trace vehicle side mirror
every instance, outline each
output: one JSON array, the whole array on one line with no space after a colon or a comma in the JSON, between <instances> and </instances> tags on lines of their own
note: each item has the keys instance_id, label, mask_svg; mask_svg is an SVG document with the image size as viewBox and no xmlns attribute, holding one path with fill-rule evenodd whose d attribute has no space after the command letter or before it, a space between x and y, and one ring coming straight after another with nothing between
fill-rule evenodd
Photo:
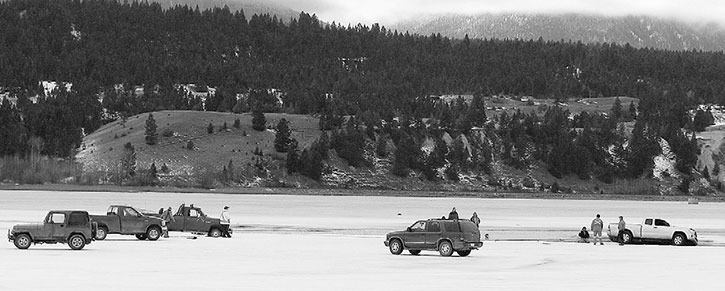
<instances>
[{"instance_id":1,"label":"vehicle side mirror","mask_svg":"<svg viewBox=\"0 0 725 291\"><path fill-rule=\"evenodd\" d=\"M412 231L411 227L407 227L406 231L409 232L411 232Z\"/></svg>"}]
</instances>

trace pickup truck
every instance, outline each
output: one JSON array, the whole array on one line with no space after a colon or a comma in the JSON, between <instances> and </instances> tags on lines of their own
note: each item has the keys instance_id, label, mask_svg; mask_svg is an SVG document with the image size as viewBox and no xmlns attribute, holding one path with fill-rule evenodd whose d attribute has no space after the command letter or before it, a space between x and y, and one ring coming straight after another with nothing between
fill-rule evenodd
<instances>
[{"instance_id":1,"label":"pickup truck","mask_svg":"<svg viewBox=\"0 0 725 291\"><path fill-rule=\"evenodd\" d=\"M18 249L28 249L31 244L44 244L67 243L72 250L80 250L92 242L96 234L97 224L91 221L89 215L86 211L65 211L54 210L49 212L42 223L38 224L19 224L14 226L8 230L8 240L13 242Z\"/></svg>"},{"instance_id":2,"label":"pickup truck","mask_svg":"<svg viewBox=\"0 0 725 291\"><path fill-rule=\"evenodd\" d=\"M672 244L677 246L688 245L697 245L698 241L697 234L695 230L691 228L671 226L668 222L663 219L655 218L645 218L643 223L635 223L633 224L627 223L622 237L625 244L637 242L646 243L661 243ZM618 223L609 223L607 233L611 241L617 241L619 232L618 227Z\"/></svg>"},{"instance_id":3,"label":"pickup truck","mask_svg":"<svg viewBox=\"0 0 725 291\"><path fill-rule=\"evenodd\" d=\"M108 209L105 215L91 215L90 218L98 224L98 229L95 240L104 240L108 234L135 235L138 239L143 240L147 239L151 241L158 240L166 229L166 227L160 218L142 214L131 206L119 205L111 205Z\"/></svg>"},{"instance_id":4,"label":"pickup truck","mask_svg":"<svg viewBox=\"0 0 725 291\"><path fill-rule=\"evenodd\" d=\"M173 217L175 219L167 223L168 230L171 231L194 232L206 233L209 236L216 237L220 237L223 229L220 222L220 219L208 217L199 207L195 207L192 203L189 207L182 203ZM228 233L232 233L231 228Z\"/></svg>"}]
</instances>

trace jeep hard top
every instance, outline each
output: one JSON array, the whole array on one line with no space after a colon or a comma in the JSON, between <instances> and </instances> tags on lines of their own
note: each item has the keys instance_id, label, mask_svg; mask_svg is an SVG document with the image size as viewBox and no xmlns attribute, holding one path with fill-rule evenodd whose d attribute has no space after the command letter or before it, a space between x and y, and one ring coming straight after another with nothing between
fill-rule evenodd
<instances>
[{"instance_id":1,"label":"jeep hard top","mask_svg":"<svg viewBox=\"0 0 725 291\"><path fill-rule=\"evenodd\" d=\"M67 243L72 250L82 250L86 244L90 244L96 235L97 225L90 220L89 214L85 211L53 210L48 213L42 223L34 224L19 224L14 226L8 230L8 239L13 242L18 249L25 249L29 248L31 244L44 244Z\"/></svg>"}]
</instances>

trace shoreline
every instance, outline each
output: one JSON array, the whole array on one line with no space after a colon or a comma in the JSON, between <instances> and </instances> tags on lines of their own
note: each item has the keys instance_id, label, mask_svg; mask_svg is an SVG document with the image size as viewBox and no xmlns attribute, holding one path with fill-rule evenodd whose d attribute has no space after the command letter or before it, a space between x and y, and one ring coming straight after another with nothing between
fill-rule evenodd
<instances>
[{"instance_id":1,"label":"shoreline","mask_svg":"<svg viewBox=\"0 0 725 291\"><path fill-rule=\"evenodd\" d=\"M636 201L687 201L691 198L696 198L700 202L725 202L725 196L669 196L613 194L583 193L575 193L571 194L563 193L528 192L468 192L434 191L385 190L363 189L320 189L298 188L225 188L213 189L137 186L96 185L48 184L26 185L0 184L0 190L31 191L35 190L42 191L91 192L123 192L136 193L147 192L170 193L205 193L239 195L303 195L326 196L375 196L398 197L419 197L472 198L497 199L543 199L566 200L613 200Z\"/></svg>"}]
</instances>

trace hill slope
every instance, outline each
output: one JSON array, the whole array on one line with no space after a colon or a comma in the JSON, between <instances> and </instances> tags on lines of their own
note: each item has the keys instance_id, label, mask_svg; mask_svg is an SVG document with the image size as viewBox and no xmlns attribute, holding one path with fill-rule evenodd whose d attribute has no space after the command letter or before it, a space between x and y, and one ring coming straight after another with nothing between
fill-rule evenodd
<instances>
[{"instance_id":1,"label":"hill slope","mask_svg":"<svg viewBox=\"0 0 725 291\"><path fill-rule=\"evenodd\" d=\"M144 128L148 113L129 117L125 124L120 120L108 124L84 138L84 148L75 156L84 166L86 171L107 171L113 173L117 167L125 144L130 142L136 149L137 168L146 169L154 162L159 169L165 162L171 171L171 175L182 176L190 176L203 169L219 170L231 160L238 167L252 163L253 151L258 147L267 157L274 152L274 144L275 132L269 129L261 132L252 129L251 114L239 114L192 111L162 111L153 113L159 135L159 144L151 146L145 143ZM307 146L319 137L318 119L309 116L266 113L267 126L275 125L282 117L291 122L292 135L299 143L300 147ZM167 129L171 130L175 133L170 137L165 137L161 134ZM214 133L208 134L207 127L210 122L214 125ZM185 148L189 140L195 145L193 151ZM241 127L237 129L232 126L238 117ZM219 131L224 122L227 122L228 130ZM285 154L276 154L276 158L283 158Z\"/></svg>"},{"instance_id":2,"label":"hill slope","mask_svg":"<svg viewBox=\"0 0 725 291\"><path fill-rule=\"evenodd\" d=\"M426 35L438 33L444 36L463 39L466 34L471 38L487 38L535 40L540 37L545 40L558 41L562 40L575 42L580 41L584 43L609 43L628 44L638 48L645 47L670 50L693 50L719 51L725 49L725 32L714 24L706 26L698 26L672 20L667 20L643 16L609 17L574 14L554 15L498 14L482 14L473 16L459 15L436 16L429 18L422 18L397 25L393 29Z\"/></svg>"}]
</instances>

